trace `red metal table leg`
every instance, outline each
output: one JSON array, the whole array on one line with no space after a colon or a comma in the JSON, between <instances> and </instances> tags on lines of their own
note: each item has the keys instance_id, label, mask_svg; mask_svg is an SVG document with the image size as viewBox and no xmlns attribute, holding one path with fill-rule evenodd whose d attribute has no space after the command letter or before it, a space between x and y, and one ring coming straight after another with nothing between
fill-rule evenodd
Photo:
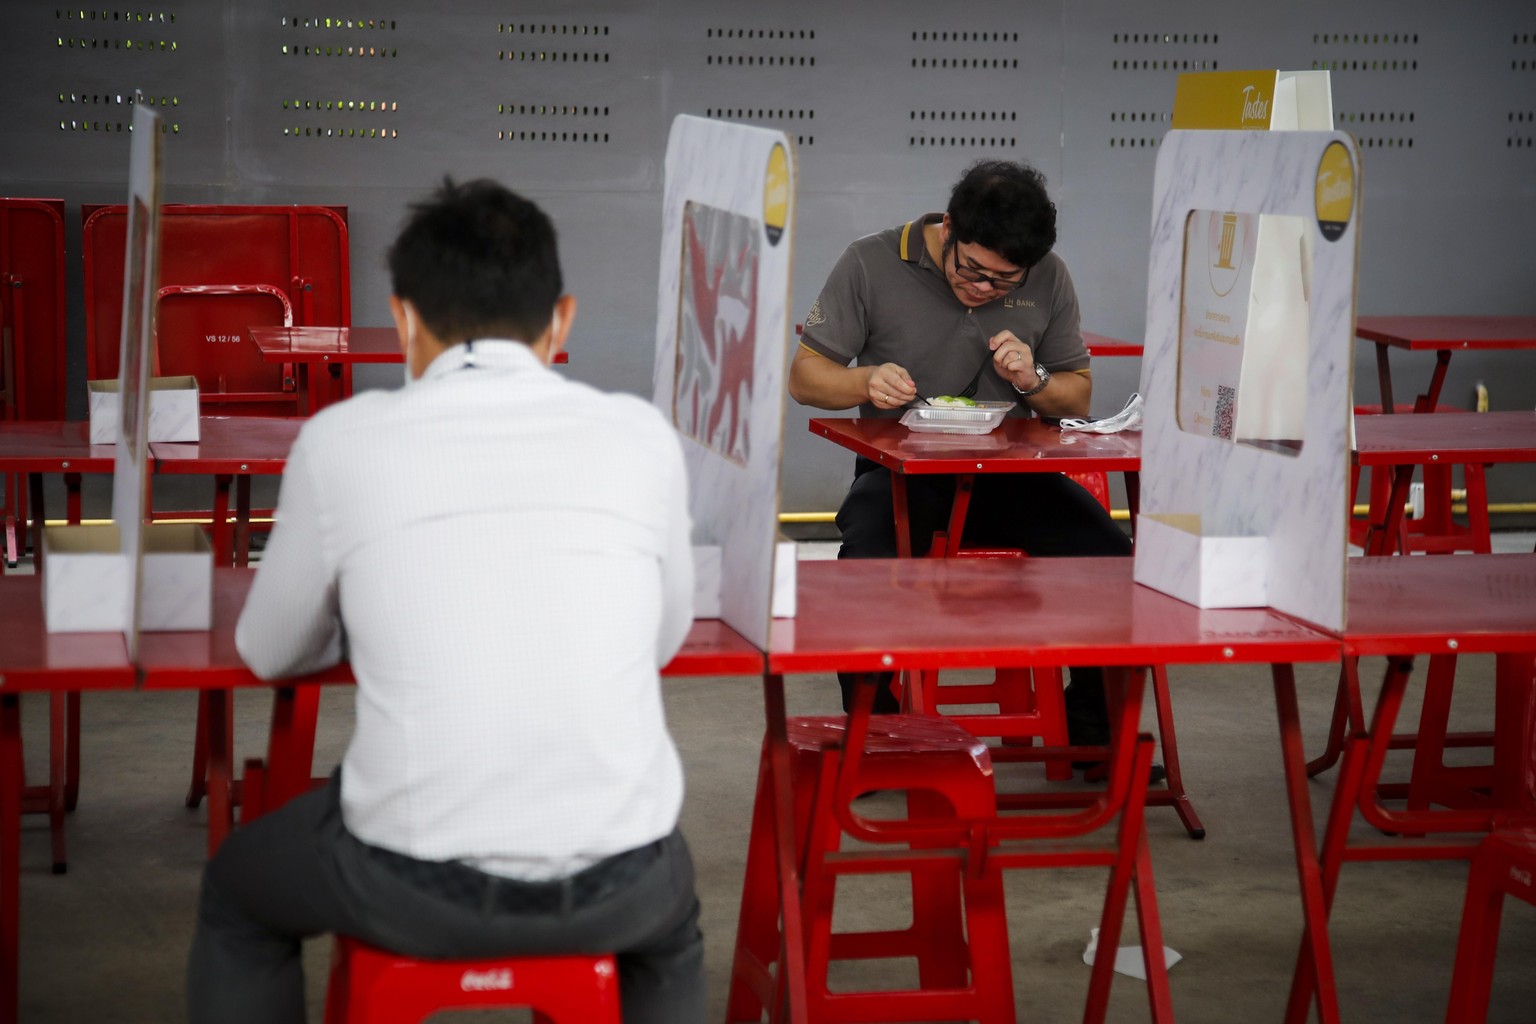
<instances>
[{"instance_id":1,"label":"red metal table leg","mask_svg":"<svg viewBox=\"0 0 1536 1024\"><path fill-rule=\"evenodd\" d=\"M313 755L317 724L319 685L283 686L275 689L262 801L263 812L269 812L309 790L313 767Z\"/></svg>"},{"instance_id":2,"label":"red metal table leg","mask_svg":"<svg viewBox=\"0 0 1536 1024\"><path fill-rule=\"evenodd\" d=\"M1376 346L1376 357L1382 414L1393 414L1395 410L1389 362L1389 347L1385 344L1378 342Z\"/></svg>"},{"instance_id":3,"label":"red metal table leg","mask_svg":"<svg viewBox=\"0 0 1536 1024\"><path fill-rule=\"evenodd\" d=\"M215 565L227 567L234 564L233 560L231 531L228 519L229 505L229 495L232 479L228 474L215 475L215 488L212 531Z\"/></svg>"},{"instance_id":4,"label":"red metal table leg","mask_svg":"<svg viewBox=\"0 0 1536 1024\"><path fill-rule=\"evenodd\" d=\"M1134 540L1137 519L1139 515L1139 471L1127 471L1122 475L1127 495L1131 535Z\"/></svg>"},{"instance_id":5,"label":"red metal table leg","mask_svg":"<svg viewBox=\"0 0 1536 1024\"><path fill-rule=\"evenodd\" d=\"M1308 776L1314 776L1330 768L1337 762L1347 735L1364 730L1364 719L1358 679L1358 658L1346 657L1342 659L1339 683L1325 751L1306 766Z\"/></svg>"},{"instance_id":6,"label":"red metal table leg","mask_svg":"<svg viewBox=\"0 0 1536 1024\"><path fill-rule=\"evenodd\" d=\"M208 711L206 726L207 741L208 855L212 857L231 827L233 810L232 713L229 690L210 690L206 691Z\"/></svg>"},{"instance_id":7,"label":"red metal table leg","mask_svg":"<svg viewBox=\"0 0 1536 1024\"><path fill-rule=\"evenodd\" d=\"M64 805L66 810L73 811L77 806L80 786L81 770L81 719L82 697L80 691L72 691L67 694L66 705L66 760Z\"/></svg>"},{"instance_id":8,"label":"red metal table leg","mask_svg":"<svg viewBox=\"0 0 1536 1024\"><path fill-rule=\"evenodd\" d=\"M974 474L959 474L955 480L955 491L947 531L950 553L958 552L962 542L964 525L974 488Z\"/></svg>"},{"instance_id":9,"label":"red metal table leg","mask_svg":"<svg viewBox=\"0 0 1536 1024\"><path fill-rule=\"evenodd\" d=\"M1401 547L1404 530L1404 508L1411 485L1413 470L1411 465L1394 467L1391 487L1379 527L1374 524L1368 529L1365 554L1373 556L1392 554L1392 547Z\"/></svg>"},{"instance_id":10,"label":"red metal table leg","mask_svg":"<svg viewBox=\"0 0 1536 1024\"><path fill-rule=\"evenodd\" d=\"M249 563L249 545L251 506L251 476L242 474L236 480L236 513L234 531L234 563L237 567L246 568Z\"/></svg>"},{"instance_id":11,"label":"red metal table leg","mask_svg":"<svg viewBox=\"0 0 1536 1024\"><path fill-rule=\"evenodd\" d=\"M1304 915L1303 955L1310 955L1311 972L1316 981L1319 1024L1337 1024L1339 1018L1330 943L1326 921L1327 914L1311 807L1293 668L1287 664L1274 664L1272 669L1284 769ZM1307 997L1301 996L1298 1014L1296 988L1293 984L1292 1004L1288 1009L1286 1020L1298 1024L1305 1020Z\"/></svg>"},{"instance_id":12,"label":"red metal table leg","mask_svg":"<svg viewBox=\"0 0 1536 1024\"><path fill-rule=\"evenodd\" d=\"M43 478L41 473L33 473L28 475L28 483L32 516L32 546L34 561L34 570L37 575L42 575L44 562L43 537L46 519L44 497Z\"/></svg>"},{"instance_id":13,"label":"red metal table leg","mask_svg":"<svg viewBox=\"0 0 1536 1024\"><path fill-rule=\"evenodd\" d=\"M21 790L23 785L19 698L15 693L0 694L0 1019L16 1021L19 984L19 847Z\"/></svg>"},{"instance_id":14,"label":"red metal table leg","mask_svg":"<svg viewBox=\"0 0 1536 1024\"><path fill-rule=\"evenodd\" d=\"M1204 839L1206 831L1187 794L1183 784L1166 665L1156 665L1151 668L1154 703L1166 775L1166 791L1157 802L1171 804L1191 838Z\"/></svg>"},{"instance_id":15,"label":"red metal table leg","mask_svg":"<svg viewBox=\"0 0 1536 1024\"><path fill-rule=\"evenodd\" d=\"M1529 767L1536 764L1530 748L1536 741L1536 711L1532 706L1536 695L1536 654L1497 654L1495 667L1496 719L1494 738L1494 759L1495 769L1492 795L1496 806L1519 809L1528 815L1536 806L1536 795L1528 778Z\"/></svg>"},{"instance_id":16,"label":"red metal table leg","mask_svg":"<svg viewBox=\"0 0 1536 1024\"><path fill-rule=\"evenodd\" d=\"M49 697L49 763L46 806L50 829L52 868L54 875L67 872L67 856L65 834L66 788L66 701L64 692L50 692Z\"/></svg>"},{"instance_id":17,"label":"red metal table leg","mask_svg":"<svg viewBox=\"0 0 1536 1024\"><path fill-rule=\"evenodd\" d=\"M1447 349L1436 350L1436 363L1428 391L1416 399L1414 413L1432 412L1436 409L1446 375L1451 355L1451 351Z\"/></svg>"},{"instance_id":18,"label":"red metal table leg","mask_svg":"<svg viewBox=\"0 0 1536 1024\"><path fill-rule=\"evenodd\" d=\"M906 485L906 480L903 474L892 471L892 495L897 551L897 558L908 558L912 556Z\"/></svg>"},{"instance_id":19,"label":"red metal table leg","mask_svg":"<svg viewBox=\"0 0 1536 1024\"><path fill-rule=\"evenodd\" d=\"M783 947L780 954L781 971L777 1005L770 1007L770 1021L808 1022L804 936L798 849L795 835L791 757L787 732L783 679L781 675L764 673L764 698L774 815Z\"/></svg>"}]
</instances>

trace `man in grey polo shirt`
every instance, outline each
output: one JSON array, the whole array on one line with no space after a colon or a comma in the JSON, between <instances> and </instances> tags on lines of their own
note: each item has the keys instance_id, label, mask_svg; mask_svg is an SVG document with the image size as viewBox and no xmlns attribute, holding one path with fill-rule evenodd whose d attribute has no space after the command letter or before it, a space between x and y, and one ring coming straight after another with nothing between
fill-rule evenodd
<instances>
[{"instance_id":1,"label":"man in grey polo shirt","mask_svg":"<svg viewBox=\"0 0 1536 1024\"><path fill-rule=\"evenodd\" d=\"M952 191L947 210L857 240L844 251L810 311L790 375L789 392L800 403L831 411L858 408L861 417L898 417L917 396L969 394L978 400L1018 401L1012 416L1087 417L1091 395L1089 356L1082 340L1077 296L1064 262L1054 253L1056 212L1040 174L1026 165L986 160L967 169ZM1129 555L1130 541L1091 494L1059 473L980 475L975 484L964 535L966 544L1020 548L1037 557ZM842 535L841 557L894 557L897 551L889 471L862 457L836 520ZM946 522L954 491L953 477L918 476L907 480L912 552L920 556ZM1075 667L1067 694L1069 728L1074 744L1099 744L1108 739L1101 670ZM897 710L888 687L881 684L875 710ZM854 676L840 676L847 705Z\"/></svg>"}]
</instances>

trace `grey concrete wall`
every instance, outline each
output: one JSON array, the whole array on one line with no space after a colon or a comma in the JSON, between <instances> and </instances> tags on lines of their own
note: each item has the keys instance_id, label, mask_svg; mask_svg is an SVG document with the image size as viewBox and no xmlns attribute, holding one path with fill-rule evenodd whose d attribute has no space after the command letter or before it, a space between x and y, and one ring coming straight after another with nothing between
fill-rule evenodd
<instances>
[{"instance_id":1,"label":"grey concrete wall","mask_svg":"<svg viewBox=\"0 0 1536 1024\"><path fill-rule=\"evenodd\" d=\"M351 209L354 324L387 323L382 253L407 203L442 176L494 176L539 200L559 223L569 285L582 300L569 373L603 387L649 393L662 158L670 118L685 112L772 126L797 138L800 179L794 301L800 319L833 261L850 239L940 207L959 168L984 154L1031 160L1048 175L1061 212L1061 251L1074 272L1088 330L1134 340L1142 331L1152 169L1180 70L1330 67L1337 125L1359 135L1364 153L1360 313L1530 313L1536 208L1536 22L1528 3L1397 0L1255 4L1129 0L972 0L960 7L896 0L875 3L570 0L527 6L481 0L352 3L163 0L107 9L2 0L0 79L9 108L0 145L0 194L62 197L71 204L121 201L126 187L128 94L141 89L168 120L166 201L346 204ZM806 412L790 404L783 509L832 510L850 475L851 459L805 431ZM1536 406L1536 353L1455 357L1444 399L1467 406L1477 380L1488 383L1495 409ZM70 211L72 408L83 410L78 215ZM1095 412L1112 412L1137 385L1137 360L1096 363ZM1534 474L1500 470L1490 484L1495 501L1536 500ZM1373 355L1361 345L1356 364L1359 400L1376 400ZM1395 361L1400 394L1428 376L1430 357ZM361 384L393 384L398 372L362 372Z\"/></svg>"}]
</instances>

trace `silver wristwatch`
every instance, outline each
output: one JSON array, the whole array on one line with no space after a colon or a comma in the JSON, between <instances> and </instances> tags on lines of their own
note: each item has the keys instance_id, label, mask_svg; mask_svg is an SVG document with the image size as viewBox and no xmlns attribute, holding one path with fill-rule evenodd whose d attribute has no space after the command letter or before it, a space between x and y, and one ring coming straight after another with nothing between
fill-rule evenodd
<instances>
[{"instance_id":1,"label":"silver wristwatch","mask_svg":"<svg viewBox=\"0 0 1536 1024\"><path fill-rule=\"evenodd\" d=\"M1033 366L1039 379L1038 384L1028 390L1020 389L1017 385L1013 385L1015 391L1022 397L1031 397L1042 391L1048 384L1051 378L1050 372L1043 366L1037 363Z\"/></svg>"}]
</instances>

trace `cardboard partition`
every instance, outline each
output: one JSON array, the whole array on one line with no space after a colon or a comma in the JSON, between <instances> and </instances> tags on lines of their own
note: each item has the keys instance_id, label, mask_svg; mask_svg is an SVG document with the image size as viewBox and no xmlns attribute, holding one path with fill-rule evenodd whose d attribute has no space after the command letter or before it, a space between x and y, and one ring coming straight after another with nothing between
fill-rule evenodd
<instances>
[{"instance_id":1,"label":"cardboard partition","mask_svg":"<svg viewBox=\"0 0 1536 1024\"><path fill-rule=\"evenodd\" d=\"M1143 458L1135 567L1136 580L1207 608L1264 604L1333 630L1344 625L1349 424L1351 412L1354 308L1360 223L1360 164L1353 138L1344 132L1172 131L1164 138L1157 165L1141 392L1144 397ZM1272 270L1290 284L1266 295L1244 288L1245 266L1259 254L1266 225L1276 225ZM1252 335L1266 332L1266 346L1252 344Z\"/></svg>"},{"instance_id":2,"label":"cardboard partition","mask_svg":"<svg viewBox=\"0 0 1536 1024\"><path fill-rule=\"evenodd\" d=\"M150 423L150 374L158 275L162 136L160 118L136 96L131 140L128 215L114 434L117 440L113 484L112 527L59 527L46 531L43 588L47 628L51 631L122 629L130 659L136 658L140 629L207 629L211 621L212 555L199 528L182 524L163 524L147 529L145 495ZM102 395L112 394L112 389L96 389Z\"/></svg>"},{"instance_id":3,"label":"cardboard partition","mask_svg":"<svg viewBox=\"0 0 1536 1024\"><path fill-rule=\"evenodd\" d=\"M1329 130L1333 129L1330 72L1324 71L1253 70L1181 73L1177 81L1172 126L1175 130L1192 129L1217 130Z\"/></svg>"},{"instance_id":4,"label":"cardboard partition","mask_svg":"<svg viewBox=\"0 0 1536 1024\"><path fill-rule=\"evenodd\" d=\"M765 648L772 616L794 599L793 563L776 556L778 497L789 329L789 302L795 175L792 143L782 132L683 115L673 120L666 156L653 400L679 431L687 461L695 545L719 548L719 617L755 645Z\"/></svg>"},{"instance_id":5,"label":"cardboard partition","mask_svg":"<svg viewBox=\"0 0 1536 1024\"><path fill-rule=\"evenodd\" d=\"M199 390L195 376L149 377L147 441L151 443L170 442L197 442L200 438L199 413ZM119 380L87 381L91 444L118 444L121 419L121 389Z\"/></svg>"}]
</instances>

